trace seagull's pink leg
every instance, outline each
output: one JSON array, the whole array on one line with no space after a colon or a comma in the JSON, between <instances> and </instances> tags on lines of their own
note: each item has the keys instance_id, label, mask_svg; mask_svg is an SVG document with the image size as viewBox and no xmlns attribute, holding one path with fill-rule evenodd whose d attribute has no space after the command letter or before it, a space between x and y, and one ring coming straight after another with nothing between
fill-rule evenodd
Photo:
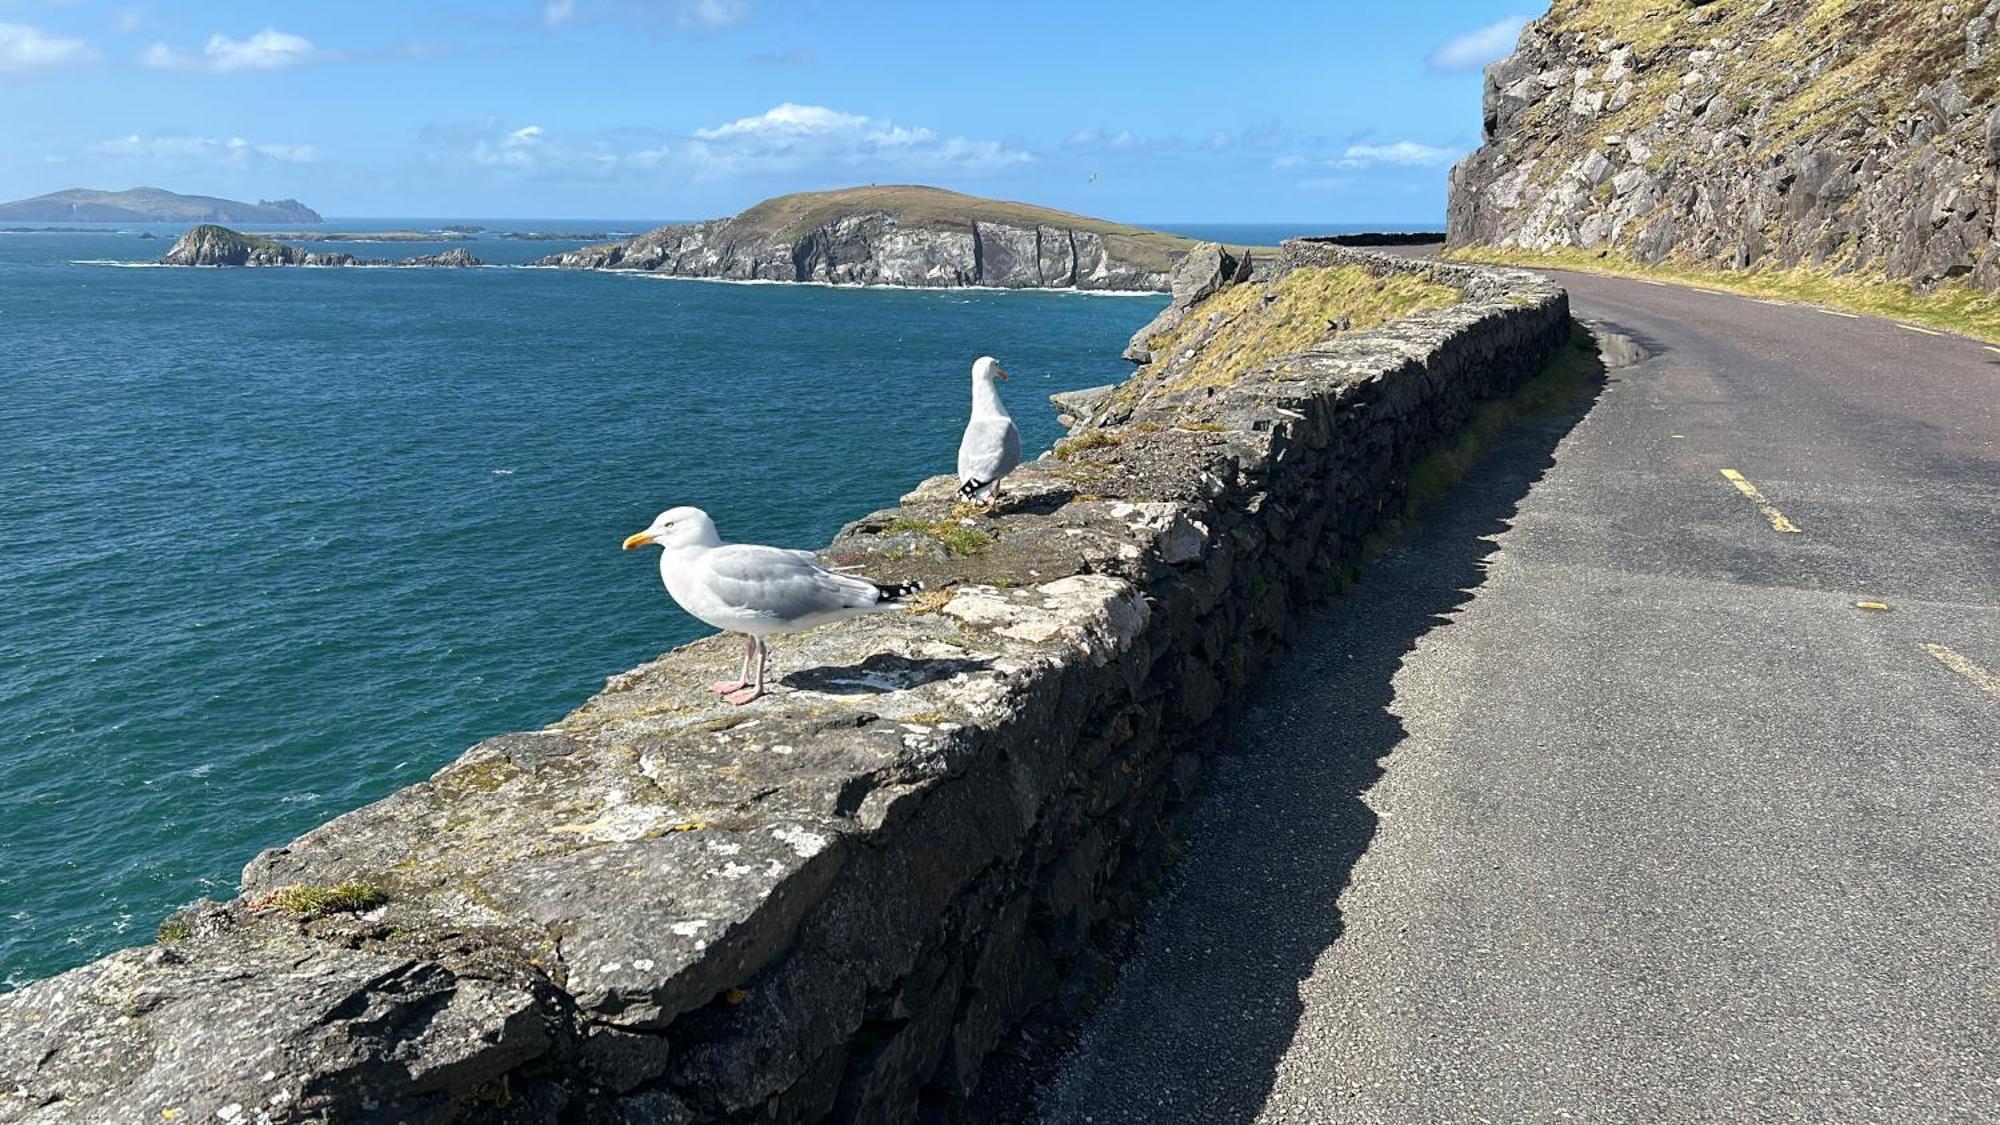
<instances>
[{"instance_id":1,"label":"seagull's pink leg","mask_svg":"<svg viewBox=\"0 0 2000 1125\"><path fill-rule=\"evenodd\" d=\"M745 687L749 681L752 655L756 650L757 641L754 637L746 636L746 648L740 677L735 681L719 681L710 685L710 690L726 696Z\"/></svg>"},{"instance_id":2,"label":"seagull's pink leg","mask_svg":"<svg viewBox=\"0 0 2000 1125\"><path fill-rule=\"evenodd\" d=\"M758 698L763 694L766 653L764 642L760 638L752 637L752 649L755 654L755 670L753 679L746 665L746 680L750 681L739 690L728 693L723 697L734 706L742 706Z\"/></svg>"}]
</instances>

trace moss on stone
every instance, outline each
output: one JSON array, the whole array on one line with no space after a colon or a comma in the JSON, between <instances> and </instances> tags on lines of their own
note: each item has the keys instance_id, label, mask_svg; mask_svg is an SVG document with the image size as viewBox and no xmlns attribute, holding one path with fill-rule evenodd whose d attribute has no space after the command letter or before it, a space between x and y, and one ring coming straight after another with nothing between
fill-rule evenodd
<instances>
[{"instance_id":1,"label":"moss on stone","mask_svg":"<svg viewBox=\"0 0 2000 1125\"><path fill-rule=\"evenodd\" d=\"M192 936L192 930L189 925L176 919L169 919L159 926L156 936L157 941L164 944L169 944L185 940Z\"/></svg>"}]
</instances>

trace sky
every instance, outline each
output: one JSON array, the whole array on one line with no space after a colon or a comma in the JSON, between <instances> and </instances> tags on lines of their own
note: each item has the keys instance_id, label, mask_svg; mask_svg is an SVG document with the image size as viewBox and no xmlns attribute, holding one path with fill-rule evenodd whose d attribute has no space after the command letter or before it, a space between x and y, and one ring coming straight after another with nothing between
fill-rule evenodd
<instances>
[{"instance_id":1,"label":"sky","mask_svg":"<svg viewBox=\"0 0 2000 1125\"><path fill-rule=\"evenodd\" d=\"M1522 23L1546 9L1546 0L1040 2L764 0L362 0L252 4L206 0L0 0L0 201L71 187L151 187L245 199L295 197L331 217L686 219L730 214L772 194L871 183L926 183L1134 222L1442 222L1448 166L1478 144L1481 66L1508 51Z\"/></svg>"}]
</instances>

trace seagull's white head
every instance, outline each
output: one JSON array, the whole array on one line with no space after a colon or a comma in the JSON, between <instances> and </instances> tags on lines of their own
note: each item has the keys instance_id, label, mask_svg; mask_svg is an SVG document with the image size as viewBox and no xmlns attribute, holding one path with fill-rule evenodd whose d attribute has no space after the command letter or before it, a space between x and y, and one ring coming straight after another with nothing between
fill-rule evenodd
<instances>
[{"instance_id":1,"label":"seagull's white head","mask_svg":"<svg viewBox=\"0 0 2000 1125\"><path fill-rule=\"evenodd\" d=\"M991 381L995 379L1006 381L1009 377L994 358L989 356L982 356L973 363L972 374L975 381Z\"/></svg>"},{"instance_id":2,"label":"seagull's white head","mask_svg":"<svg viewBox=\"0 0 2000 1125\"><path fill-rule=\"evenodd\" d=\"M705 512L697 508L684 506L670 509L659 514L646 529L625 539L622 547L628 550L648 544L657 544L669 550L693 546L713 546L721 543L714 524Z\"/></svg>"}]
</instances>

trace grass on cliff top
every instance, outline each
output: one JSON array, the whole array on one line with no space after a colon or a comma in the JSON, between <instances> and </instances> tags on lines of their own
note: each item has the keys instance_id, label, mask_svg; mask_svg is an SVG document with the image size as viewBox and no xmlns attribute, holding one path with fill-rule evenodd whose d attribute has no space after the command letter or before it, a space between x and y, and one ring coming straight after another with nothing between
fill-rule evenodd
<instances>
[{"instance_id":1,"label":"grass on cliff top","mask_svg":"<svg viewBox=\"0 0 2000 1125\"><path fill-rule=\"evenodd\" d=\"M974 220L1023 226L1048 225L1098 233L1118 259L1149 270L1168 271L1198 240L1020 202L988 199L921 185L872 186L790 194L768 199L739 214L734 221L753 232L783 240L795 240L811 230L846 215L879 211L894 213L903 226L970 231Z\"/></svg>"},{"instance_id":2,"label":"grass on cliff top","mask_svg":"<svg viewBox=\"0 0 2000 1125\"><path fill-rule=\"evenodd\" d=\"M1481 246L1454 249L1443 255L1449 259L1501 265L1563 269L1617 276L1665 280L1763 298L1787 300L1913 323L2000 345L2000 297L1959 282L1943 284L1929 293L1919 294L1900 281L1849 276L1806 268L1748 271L1723 271L1676 263L1648 266L1614 252L1568 248L1546 251Z\"/></svg>"},{"instance_id":3,"label":"grass on cliff top","mask_svg":"<svg viewBox=\"0 0 2000 1125\"><path fill-rule=\"evenodd\" d=\"M1149 349L1169 368L1172 387L1226 386L1277 358L1346 332L1362 331L1415 313L1458 304L1462 295L1454 289L1405 274L1379 275L1359 266L1296 268L1272 286L1248 283L1231 286L1194 307L1180 325L1147 341ZM1181 353L1193 346L1193 357L1182 360Z\"/></svg>"}]
</instances>

